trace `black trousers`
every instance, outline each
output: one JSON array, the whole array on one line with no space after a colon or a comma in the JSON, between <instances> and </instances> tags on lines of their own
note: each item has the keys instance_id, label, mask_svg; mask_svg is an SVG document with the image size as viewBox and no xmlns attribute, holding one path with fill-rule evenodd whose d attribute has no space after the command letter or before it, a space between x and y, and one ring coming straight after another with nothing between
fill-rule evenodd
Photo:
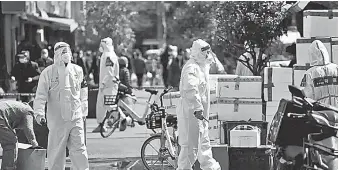
<instances>
[{"instance_id":1,"label":"black trousers","mask_svg":"<svg viewBox=\"0 0 339 170\"><path fill-rule=\"evenodd\" d=\"M167 68L163 68L163 72L162 77L163 75L163 82L165 87L167 88L168 86L168 69Z\"/></svg>"},{"instance_id":2,"label":"black trousers","mask_svg":"<svg viewBox=\"0 0 339 170\"><path fill-rule=\"evenodd\" d=\"M140 74L136 74L137 78L137 84L139 88L142 87L143 79L143 75L145 74L142 73Z\"/></svg>"}]
</instances>

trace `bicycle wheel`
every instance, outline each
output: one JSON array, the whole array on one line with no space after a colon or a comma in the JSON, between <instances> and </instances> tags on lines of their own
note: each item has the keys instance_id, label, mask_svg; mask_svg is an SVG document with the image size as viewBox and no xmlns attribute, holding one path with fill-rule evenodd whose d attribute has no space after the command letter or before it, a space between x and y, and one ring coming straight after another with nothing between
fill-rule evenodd
<instances>
[{"instance_id":1,"label":"bicycle wheel","mask_svg":"<svg viewBox=\"0 0 339 170\"><path fill-rule=\"evenodd\" d=\"M158 169L165 170L171 170L176 169L177 166L176 155L171 156L170 151L169 153L168 143L167 141L165 142L167 146L165 146L165 149L161 149L160 141L161 137L160 135L154 135L156 136L152 136L146 140L143 144L141 148L141 155L142 161L147 170L160 170ZM172 144L174 151L175 149L175 154L176 154L177 150L177 144L172 138L171 140ZM151 155L147 155L145 154L150 154L148 153L152 153ZM172 157L173 156L176 158L172 159Z\"/></svg>"},{"instance_id":2,"label":"bicycle wheel","mask_svg":"<svg viewBox=\"0 0 339 170\"><path fill-rule=\"evenodd\" d=\"M118 126L120 121L120 115L118 111L113 111L111 112L107 112L105 117L102 123L101 122L100 133L103 138L106 138L110 136L115 130Z\"/></svg>"}]
</instances>

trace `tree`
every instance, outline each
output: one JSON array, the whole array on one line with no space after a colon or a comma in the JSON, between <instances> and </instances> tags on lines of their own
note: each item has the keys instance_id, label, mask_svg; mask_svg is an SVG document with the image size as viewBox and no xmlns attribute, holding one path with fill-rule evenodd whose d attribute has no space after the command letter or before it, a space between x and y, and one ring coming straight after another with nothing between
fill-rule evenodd
<instances>
[{"instance_id":1,"label":"tree","mask_svg":"<svg viewBox=\"0 0 339 170\"><path fill-rule=\"evenodd\" d=\"M214 39L216 30L215 10L216 6L214 2L200 1L189 1L187 2L171 2L171 7L167 14L168 32L168 36L167 38L169 43L178 45L183 48L187 48L191 46L193 41L198 38L204 39L206 42L212 43Z\"/></svg>"},{"instance_id":2,"label":"tree","mask_svg":"<svg viewBox=\"0 0 339 170\"><path fill-rule=\"evenodd\" d=\"M249 68L254 75L260 75L272 55L270 54L265 56L263 55L266 51L275 41L278 38L282 35L286 28L283 26L282 22L286 15L282 10L285 3L280 1L228 1L223 2L217 2L218 6L216 9L217 30L216 35L220 41L229 53L248 68ZM251 54L252 59L242 54L245 52ZM259 48L258 54L256 54L255 48ZM245 41L249 48L244 47ZM242 58L239 57L241 54Z\"/></svg>"},{"instance_id":3,"label":"tree","mask_svg":"<svg viewBox=\"0 0 339 170\"><path fill-rule=\"evenodd\" d=\"M99 42L101 38L109 37L113 39L114 44L116 48L121 46L122 43L124 48L132 48L135 41L135 37L134 32L131 27L131 19L133 15L133 11L129 9L130 5L128 1L127 2L117 1L110 2L104 1L105 2L95 1L88 1L86 4L87 11L87 16L85 25L86 31L85 35L90 43L98 46Z\"/></svg>"}]
</instances>

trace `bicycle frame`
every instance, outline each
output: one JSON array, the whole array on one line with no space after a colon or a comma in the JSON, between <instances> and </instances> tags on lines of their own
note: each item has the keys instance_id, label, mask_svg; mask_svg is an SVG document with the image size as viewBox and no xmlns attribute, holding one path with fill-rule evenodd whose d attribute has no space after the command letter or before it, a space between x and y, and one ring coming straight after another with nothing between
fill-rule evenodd
<instances>
[{"instance_id":1,"label":"bicycle frame","mask_svg":"<svg viewBox=\"0 0 339 170\"><path fill-rule=\"evenodd\" d=\"M151 100L154 95L152 94L151 94L147 102L144 113L142 116L140 116L131 108L122 100L119 100L117 106L118 106L118 110L120 114L121 116L121 114L125 114L122 110L121 108L124 108L126 110L127 114L128 114L135 120L144 122L147 115L149 111L151 103Z\"/></svg>"},{"instance_id":2,"label":"bicycle frame","mask_svg":"<svg viewBox=\"0 0 339 170\"><path fill-rule=\"evenodd\" d=\"M173 144L171 140L171 134L170 136L169 131L167 125L166 116L164 117L162 117L162 128L161 132L162 130L161 137L161 148L166 148L165 144L166 138L167 140L169 145L168 148L169 148L169 152L170 154L173 159L177 157L177 156L173 147ZM173 137L176 142L176 140L175 131L177 130L173 129Z\"/></svg>"}]
</instances>

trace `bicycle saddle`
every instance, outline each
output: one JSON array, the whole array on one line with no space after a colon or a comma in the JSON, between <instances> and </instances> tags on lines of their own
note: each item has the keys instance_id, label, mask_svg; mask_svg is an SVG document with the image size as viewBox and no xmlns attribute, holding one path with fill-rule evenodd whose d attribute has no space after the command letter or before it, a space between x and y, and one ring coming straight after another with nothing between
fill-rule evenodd
<instances>
[{"instance_id":1,"label":"bicycle saddle","mask_svg":"<svg viewBox=\"0 0 339 170\"><path fill-rule=\"evenodd\" d=\"M149 89L145 89L146 92L148 92L153 95L157 95L158 91L156 90Z\"/></svg>"}]
</instances>

